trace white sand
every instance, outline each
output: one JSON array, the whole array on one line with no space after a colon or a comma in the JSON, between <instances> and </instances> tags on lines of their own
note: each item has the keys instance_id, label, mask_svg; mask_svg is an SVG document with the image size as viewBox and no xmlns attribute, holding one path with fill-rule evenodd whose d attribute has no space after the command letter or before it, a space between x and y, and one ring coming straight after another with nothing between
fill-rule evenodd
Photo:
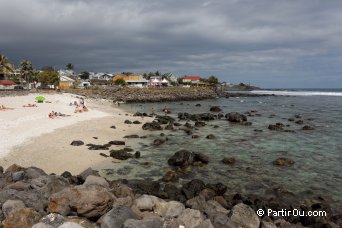
<instances>
[{"instance_id":1,"label":"white sand","mask_svg":"<svg viewBox=\"0 0 342 228\"><path fill-rule=\"evenodd\" d=\"M15 163L24 167L33 166L39 167L49 173L53 172L59 174L66 170L74 174L78 174L82 171L89 167L96 168L106 167L110 168L114 162L119 162L111 158L105 158L99 155L100 152L104 153L108 155L108 151L91 151L85 146L76 147L70 145L71 141L76 140L81 140L86 143L103 144L107 143L112 140L124 140L123 136L130 134L138 134L142 135L141 125L129 125L122 123L127 119L133 121L137 119L142 122L151 121L151 118L132 117L132 115L126 116L125 112L105 102L85 100L90 112L78 113L74 113L74 108L68 105L70 102L76 100L75 95L67 94L62 94L44 95L50 103L37 103L38 107L27 108L23 108L22 105L30 103L35 103L34 99L38 94L32 94L27 96L7 97L0 97L0 105L15 108L14 110L0 111L0 165L5 168ZM59 117L55 119L48 118L48 114L51 110L72 115L69 117ZM133 146L134 140L125 140L127 146ZM111 149L122 148L113 145ZM111 125L115 125L116 129L109 128ZM99 137L95 140L93 137Z\"/></svg>"},{"instance_id":2,"label":"white sand","mask_svg":"<svg viewBox=\"0 0 342 228\"><path fill-rule=\"evenodd\" d=\"M47 101L52 102L53 103L35 103L35 98L40 94L31 94L26 96L6 97L0 97L0 105L4 105L6 107L15 108L12 110L0 111L0 157L4 156L15 146L40 135L54 131L55 129L63 127L83 121L102 117L109 116L109 114L98 110L92 110L93 105L89 102L85 105L89 105L89 112L79 113L74 113L75 107L73 106L69 106L69 103L78 100L75 95L67 94L43 94ZM70 115L70 117L60 117L52 119L47 116L52 111L59 112ZM35 104L39 107L21 107L28 104Z\"/></svg>"}]
</instances>

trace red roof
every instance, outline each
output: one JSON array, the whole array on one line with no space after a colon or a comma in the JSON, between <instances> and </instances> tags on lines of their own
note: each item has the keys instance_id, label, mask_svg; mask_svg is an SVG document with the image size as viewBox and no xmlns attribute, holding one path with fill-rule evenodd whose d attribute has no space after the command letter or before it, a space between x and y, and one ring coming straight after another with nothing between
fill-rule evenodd
<instances>
[{"instance_id":1,"label":"red roof","mask_svg":"<svg viewBox=\"0 0 342 228\"><path fill-rule=\"evenodd\" d=\"M183 79L194 81L202 79L199 77L201 76L185 76Z\"/></svg>"},{"instance_id":2,"label":"red roof","mask_svg":"<svg viewBox=\"0 0 342 228\"><path fill-rule=\"evenodd\" d=\"M10 80L0 80L0 85L15 85L16 83Z\"/></svg>"}]
</instances>

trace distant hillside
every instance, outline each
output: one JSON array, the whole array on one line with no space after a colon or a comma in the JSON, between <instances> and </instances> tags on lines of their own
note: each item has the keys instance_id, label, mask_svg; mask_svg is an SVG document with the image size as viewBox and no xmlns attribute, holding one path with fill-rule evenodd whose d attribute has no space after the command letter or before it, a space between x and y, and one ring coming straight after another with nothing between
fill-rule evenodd
<instances>
[{"instance_id":1,"label":"distant hillside","mask_svg":"<svg viewBox=\"0 0 342 228\"><path fill-rule=\"evenodd\" d=\"M258 90L261 88L254 86L242 83L239 83L241 84L230 86L232 87L227 88L227 90L232 91L247 91Z\"/></svg>"}]
</instances>

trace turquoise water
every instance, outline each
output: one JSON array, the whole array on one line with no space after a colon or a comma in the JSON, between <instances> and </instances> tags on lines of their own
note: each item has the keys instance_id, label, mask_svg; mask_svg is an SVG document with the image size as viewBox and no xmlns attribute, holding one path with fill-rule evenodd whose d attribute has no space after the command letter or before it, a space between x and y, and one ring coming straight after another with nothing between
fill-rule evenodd
<instances>
[{"instance_id":1,"label":"turquoise water","mask_svg":"<svg viewBox=\"0 0 342 228\"><path fill-rule=\"evenodd\" d=\"M181 131L163 131L169 140L164 144L159 146L151 146L154 139L159 137L161 131L148 133L147 139L135 139L139 146L142 156L140 160L129 160L115 165L110 175L111 179L128 178L143 179L147 178L156 179L161 178L168 167L167 159L180 149L186 149L203 153L211 157L208 165L200 167L194 167L187 177L180 180L180 182L195 178L198 178L210 183L222 182L227 185L230 192L264 194L266 189L277 187L282 187L297 194L310 191L317 195L327 196L333 199L335 208L342 208L342 98L337 96L268 96L270 97L228 98L191 102L153 103L139 104L127 104L120 106L133 113L137 111L150 113L152 109L159 111L166 105L172 112L171 116L177 117L177 113L181 112L198 113L209 112L210 107L216 105L221 107L224 113L256 110L261 116L248 117L248 121L252 122L253 126L243 126L229 123L225 120L217 120L208 122L207 126L199 128L193 132L201 137L195 139ZM315 127L315 131L301 131L301 126L287 120L296 114L300 114L305 124ZM291 167L276 167L272 165L272 161L279 157L287 157L293 159L296 163ZM291 125L287 129L295 130L295 133L269 131L267 126L278 122ZM234 156L238 162L233 166L228 166L221 163L223 156ZM213 134L217 137L211 140L204 137L209 134ZM121 171L126 169L131 170L128 174ZM255 132L254 129L262 129L264 132ZM201 107L195 107L197 103L201 103ZM216 124L220 128L213 128ZM275 116L270 118L270 114Z\"/></svg>"}]
</instances>

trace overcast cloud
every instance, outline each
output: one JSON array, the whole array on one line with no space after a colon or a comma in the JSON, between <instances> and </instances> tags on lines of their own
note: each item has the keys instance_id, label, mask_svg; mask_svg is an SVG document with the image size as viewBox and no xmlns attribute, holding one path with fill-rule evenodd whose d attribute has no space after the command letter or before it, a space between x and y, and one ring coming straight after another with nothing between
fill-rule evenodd
<instances>
[{"instance_id":1,"label":"overcast cloud","mask_svg":"<svg viewBox=\"0 0 342 228\"><path fill-rule=\"evenodd\" d=\"M0 0L0 52L16 63L23 59L28 59L38 68L45 66L63 67L70 62L74 64L78 72L83 71L120 72L125 71L144 72L159 70L163 72L172 72L177 75L191 74L204 76L217 75L221 80L236 83L241 81L265 87L342 87L342 0L288 0L284 1L264 0L111 0Z\"/></svg>"}]
</instances>

